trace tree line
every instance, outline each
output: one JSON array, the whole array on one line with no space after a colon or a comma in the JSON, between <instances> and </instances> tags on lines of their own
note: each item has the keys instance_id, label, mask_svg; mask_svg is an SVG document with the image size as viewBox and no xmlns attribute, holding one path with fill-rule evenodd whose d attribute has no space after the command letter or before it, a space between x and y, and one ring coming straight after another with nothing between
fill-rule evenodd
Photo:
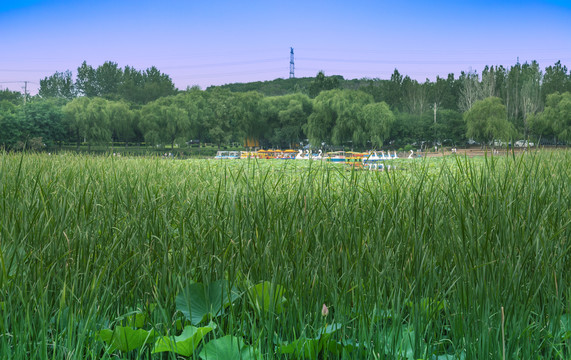
<instances>
[{"instance_id":1,"label":"tree line","mask_svg":"<svg viewBox=\"0 0 571 360\"><path fill-rule=\"evenodd\" d=\"M83 61L74 78L72 71L58 72L41 80L38 96L31 97L7 90L0 91L0 146L6 149L29 147L56 146L63 143L85 144L144 143L149 146L182 145L192 140L223 146L231 142L268 148L284 148L310 144L315 147L333 145L359 149L379 148L385 146L396 148L411 144L433 143L460 146L470 138L483 143L520 138L529 138L554 143L571 141L571 75L566 67L558 62L542 71L536 61L509 67L485 67L481 74L463 71L457 79L454 74L421 83L401 74L395 69L389 80L363 79L346 80L339 76L327 76L320 71L315 78L277 79L273 81L210 87L204 91L194 86L181 91L176 89L170 77L154 67L141 71L128 66L121 68L115 63L107 62L95 69Z\"/></svg>"}]
</instances>

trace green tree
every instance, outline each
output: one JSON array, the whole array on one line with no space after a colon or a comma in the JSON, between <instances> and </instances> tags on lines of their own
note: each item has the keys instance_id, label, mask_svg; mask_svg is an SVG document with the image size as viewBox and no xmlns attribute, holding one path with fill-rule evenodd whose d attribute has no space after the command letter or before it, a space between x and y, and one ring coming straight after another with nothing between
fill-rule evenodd
<instances>
[{"instance_id":1,"label":"green tree","mask_svg":"<svg viewBox=\"0 0 571 360\"><path fill-rule=\"evenodd\" d=\"M505 104L506 104L508 120L516 127L521 128L523 124L521 110L521 91L523 78L522 73L522 66L519 62L512 66L507 73L505 84L506 87L505 92Z\"/></svg>"},{"instance_id":2,"label":"green tree","mask_svg":"<svg viewBox=\"0 0 571 360\"><path fill-rule=\"evenodd\" d=\"M66 104L63 108L64 118L64 125L70 140L76 142L77 146L78 151L84 135L83 130L85 128L87 111L87 107L90 103L90 99L82 96L74 99Z\"/></svg>"},{"instance_id":3,"label":"green tree","mask_svg":"<svg viewBox=\"0 0 571 360\"><path fill-rule=\"evenodd\" d=\"M234 118L236 138L244 143L248 139L258 141L262 138L265 126L264 119L260 111L260 104L263 97L259 92L254 91L243 93L238 93L234 95L232 110L232 118Z\"/></svg>"},{"instance_id":4,"label":"green tree","mask_svg":"<svg viewBox=\"0 0 571 360\"><path fill-rule=\"evenodd\" d=\"M388 138L392 127L395 121L395 117L388 105L384 102L372 103L364 106L361 112L362 121L364 121L367 141L370 141L373 147L382 147L384 140ZM359 145L366 145L362 143Z\"/></svg>"},{"instance_id":5,"label":"green tree","mask_svg":"<svg viewBox=\"0 0 571 360\"><path fill-rule=\"evenodd\" d=\"M97 91L98 96L102 97L106 99L119 99L118 91L120 87L123 80L123 72L121 68L119 68L118 64L114 62L106 61L100 66L95 70L95 75Z\"/></svg>"},{"instance_id":6,"label":"green tree","mask_svg":"<svg viewBox=\"0 0 571 360\"><path fill-rule=\"evenodd\" d=\"M365 125L360 114L364 106L373 102L372 96L361 91L353 90L330 90L323 92L314 99L314 112L310 115L306 128L306 132L312 144L317 145L323 142L336 145L342 145L350 143L361 145L367 140Z\"/></svg>"},{"instance_id":7,"label":"green tree","mask_svg":"<svg viewBox=\"0 0 571 360\"><path fill-rule=\"evenodd\" d=\"M542 113L530 115L528 119L529 128L529 132L539 143L543 139L553 139L556 141L557 136L554 131L553 126L552 119L550 119Z\"/></svg>"},{"instance_id":8,"label":"green tree","mask_svg":"<svg viewBox=\"0 0 571 360\"><path fill-rule=\"evenodd\" d=\"M86 107L86 113L82 127L82 133L88 144L88 151L90 151L92 144L96 144L107 143L111 141L111 129L108 112L107 113L108 105L107 106L108 101L102 98L93 98Z\"/></svg>"},{"instance_id":9,"label":"green tree","mask_svg":"<svg viewBox=\"0 0 571 360\"><path fill-rule=\"evenodd\" d=\"M523 128L524 136L527 136L529 128L528 121L529 116L536 114L542 108L541 89L542 73L537 62L534 61L530 64L525 64L522 68L522 83L520 93L520 98L521 110L523 121Z\"/></svg>"},{"instance_id":10,"label":"green tree","mask_svg":"<svg viewBox=\"0 0 571 360\"><path fill-rule=\"evenodd\" d=\"M192 87L176 96L178 97L180 106L185 109L189 117L190 123L190 130L189 135L190 139L197 139L203 142L207 140L207 121L210 110L207 100L208 94L207 92L201 90L197 87Z\"/></svg>"},{"instance_id":11,"label":"green tree","mask_svg":"<svg viewBox=\"0 0 571 360\"><path fill-rule=\"evenodd\" d=\"M377 102L386 101L386 83L389 81L376 78L374 79L366 79L366 85L359 88L358 89L363 91L373 96L374 101Z\"/></svg>"},{"instance_id":12,"label":"green tree","mask_svg":"<svg viewBox=\"0 0 571 360\"><path fill-rule=\"evenodd\" d=\"M72 137L76 139L78 150L82 140L87 142L89 152L93 144L104 143L111 141L111 128L109 120L107 100L100 98L95 98L91 99L86 97L79 97L66 104L63 109L66 127Z\"/></svg>"},{"instance_id":13,"label":"green tree","mask_svg":"<svg viewBox=\"0 0 571 360\"><path fill-rule=\"evenodd\" d=\"M129 142L134 141L136 137L135 128L136 130L135 117L128 104L122 101L108 101L106 112L108 114L111 132L111 137L112 141L121 141L125 142L125 146L127 146Z\"/></svg>"},{"instance_id":14,"label":"green tree","mask_svg":"<svg viewBox=\"0 0 571 360\"><path fill-rule=\"evenodd\" d=\"M542 99L545 103L547 96L556 92L562 93L566 91L571 91L571 80L569 76L567 67L561 64L561 61L557 61L555 64L546 68L542 84Z\"/></svg>"},{"instance_id":15,"label":"green tree","mask_svg":"<svg viewBox=\"0 0 571 360\"><path fill-rule=\"evenodd\" d=\"M458 98L456 81L454 78L454 74L450 73L446 79L438 77L437 75L436 82L428 84L428 99L429 103L436 106L437 110L443 109L458 110Z\"/></svg>"},{"instance_id":16,"label":"green tree","mask_svg":"<svg viewBox=\"0 0 571 360\"><path fill-rule=\"evenodd\" d=\"M15 144L21 137L21 127L19 122L17 118L18 106L7 100L0 100L0 149L8 149L12 148Z\"/></svg>"},{"instance_id":17,"label":"green tree","mask_svg":"<svg viewBox=\"0 0 571 360\"><path fill-rule=\"evenodd\" d=\"M459 80L461 85L460 89L459 98L459 104L458 106L461 111L465 112L471 109L474 104L478 101L483 99L482 88L479 78L476 72L475 72L462 73Z\"/></svg>"},{"instance_id":18,"label":"green tree","mask_svg":"<svg viewBox=\"0 0 571 360\"><path fill-rule=\"evenodd\" d=\"M168 75L162 73L154 66L143 71L140 71L132 67L126 66L123 71L122 81L118 89L118 96L123 99L138 104L145 104L163 97L174 95L177 93L176 89L171 79Z\"/></svg>"},{"instance_id":19,"label":"green tree","mask_svg":"<svg viewBox=\"0 0 571 360\"><path fill-rule=\"evenodd\" d=\"M480 84L481 94L482 98L493 97L499 97L499 90L497 84L498 77L496 75L496 70L493 65L490 67L486 65L482 73L482 79Z\"/></svg>"},{"instance_id":20,"label":"green tree","mask_svg":"<svg viewBox=\"0 0 571 360\"><path fill-rule=\"evenodd\" d=\"M175 95L177 91L171 79L168 75L162 73L154 66L149 68L142 72L128 66L123 70L116 63L108 61L95 69L84 61L78 69L77 78L75 84L76 91L81 95L89 97L103 97L107 99L117 100L122 99L139 104L145 104L163 97Z\"/></svg>"},{"instance_id":21,"label":"green tree","mask_svg":"<svg viewBox=\"0 0 571 360\"><path fill-rule=\"evenodd\" d=\"M317 96L323 91L331 90L340 88L340 81L339 77L335 76L326 77L323 71L319 71L315 78L311 83L309 87L309 97L314 98Z\"/></svg>"},{"instance_id":22,"label":"green tree","mask_svg":"<svg viewBox=\"0 0 571 360\"><path fill-rule=\"evenodd\" d=\"M547 96L545 109L541 115L542 119L541 119L544 124L550 124L552 131L556 138L555 141L559 140L567 142L571 142L571 92L566 92L562 94L558 93L551 94Z\"/></svg>"},{"instance_id":23,"label":"green tree","mask_svg":"<svg viewBox=\"0 0 571 360\"><path fill-rule=\"evenodd\" d=\"M337 120L337 115L332 106L332 102L335 95L335 91L327 91L319 94L314 100L314 104L313 111L309 118L304 130L309 139L310 143L316 144L327 143L331 144L331 138L332 130Z\"/></svg>"},{"instance_id":24,"label":"green tree","mask_svg":"<svg viewBox=\"0 0 571 360\"><path fill-rule=\"evenodd\" d=\"M68 70L64 72L57 72L50 76L51 77L46 77L42 80L40 80L40 87L38 93L39 96L43 98L62 98L70 100L74 98L76 95L75 85L74 84L71 71Z\"/></svg>"},{"instance_id":25,"label":"green tree","mask_svg":"<svg viewBox=\"0 0 571 360\"><path fill-rule=\"evenodd\" d=\"M428 80L423 84L421 84L407 76L403 79L402 86L404 95L402 104L405 110L406 111L412 114L419 115L419 116L429 109L428 99L428 95L427 90L429 86Z\"/></svg>"},{"instance_id":26,"label":"green tree","mask_svg":"<svg viewBox=\"0 0 571 360\"><path fill-rule=\"evenodd\" d=\"M389 81L385 84L386 88L386 101L393 111L396 110L401 110L403 106L403 100L404 96L403 91L403 76L399 73L396 67Z\"/></svg>"},{"instance_id":27,"label":"green tree","mask_svg":"<svg viewBox=\"0 0 571 360\"><path fill-rule=\"evenodd\" d=\"M95 69L84 61L81 65L77 70L77 76L75 84L75 88L79 94L88 97L94 97L99 96L99 88L97 82L97 78Z\"/></svg>"},{"instance_id":28,"label":"green tree","mask_svg":"<svg viewBox=\"0 0 571 360\"><path fill-rule=\"evenodd\" d=\"M142 110L143 114L141 125L145 139L150 144L155 144L160 143L165 144L169 143L173 149L176 141L182 142L186 141L191 128L191 123L187 111L175 101L174 97L168 97L159 99L146 105Z\"/></svg>"},{"instance_id":29,"label":"green tree","mask_svg":"<svg viewBox=\"0 0 571 360\"><path fill-rule=\"evenodd\" d=\"M207 106L208 110L205 114L205 120L208 138L217 145L219 150L223 143L227 143L232 140L234 122L233 118L234 94L225 89L215 88L207 92Z\"/></svg>"},{"instance_id":30,"label":"green tree","mask_svg":"<svg viewBox=\"0 0 571 360\"><path fill-rule=\"evenodd\" d=\"M260 104L261 109L260 112L263 118L266 129L264 132L264 145L279 148L288 148L293 147L303 142L306 137L303 129L306 125L308 121L308 117L312 114L313 108L313 102L308 96L300 93L281 96L267 97L263 98Z\"/></svg>"},{"instance_id":31,"label":"green tree","mask_svg":"<svg viewBox=\"0 0 571 360\"><path fill-rule=\"evenodd\" d=\"M142 91L141 99L143 103L147 103L163 97L174 95L178 92L177 91L170 77L166 74L160 72L156 67L152 66L143 72L143 83L144 83Z\"/></svg>"},{"instance_id":32,"label":"green tree","mask_svg":"<svg viewBox=\"0 0 571 360\"><path fill-rule=\"evenodd\" d=\"M437 121L432 124L429 131L432 132L437 140L444 144L455 144L453 145L461 144L466 142L466 124L460 112L452 110L445 109L437 111Z\"/></svg>"},{"instance_id":33,"label":"green tree","mask_svg":"<svg viewBox=\"0 0 571 360\"><path fill-rule=\"evenodd\" d=\"M21 106L18 115L23 138L22 140L27 142L31 139L36 139L42 144L49 146L64 140L65 134L61 102L51 100L36 99L27 102L25 106Z\"/></svg>"},{"instance_id":34,"label":"green tree","mask_svg":"<svg viewBox=\"0 0 571 360\"><path fill-rule=\"evenodd\" d=\"M464 113L464 118L467 128L467 137L483 143L493 143L494 140L508 140L513 133L513 129L506 116L506 108L503 104L500 98L495 97L491 97L476 102L468 111Z\"/></svg>"},{"instance_id":35,"label":"green tree","mask_svg":"<svg viewBox=\"0 0 571 360\"><path fill-rule=\"evenodd\" d=\"M356 146L363 146L367 139L366 128L366 124L362 122L361 110L364 106L373 102L373 97L361 91L355 90L339 90L334 95L333 101L329 104L336 113L336 121L332 131L331 140L334 145L343 145L349 142Z\"/></svg>"},{"instance_id":36,"label":"green tree","mask_svg":"<svg viewBox=\"0 0 571 360\"><path fill-rule=\"evenodd\" d=\"M284 146L281 131L279 112L283 110L287 107L286 96L269 96L262 99L260 103L260 113L264 120L265 127L262 139L260 139L259 145L263 147L271 147L280 148ZM249 141L250 146L257 143Z\"/></svg>"},{"instance_id":37,"label":"green tree","mask_svg":"<svg viewBox=\"0 0 571 360\"><path fill-rule=\"evenodd\" d=\"M285 103L285 107L278 112L279 127L276 132L276 139L279 139L278 147L292 147L296 144L298 144L306 137L303 131L303 127L306 123L311 113L313 108L311 99L307 96L300 93L289 95L284 96Z\"/></svg>"},{"instance_id":38,"label":"green tree","mask_svg":"<svg viewBox=\"0 0 571 360\"><path fill-rule=\"evenodd\" d=\"M142 134L147 145L159 145L161 142L160 135L162 122L161 124L161 109L160 105L156 102L151 102L142 107L141 112L141 118L139 123L139 127Z\"/></svg>"},{"instance_id":39,"label":"green tree","mask_svg":"<svg viewBox=\"0 0 571 360\"><path fill-rule=\"evenodd\" d=\"M23 95L19 92L15 91L11 91L7 89L3 89L5 90L0 90L0 101L4 100L9 102L15 105L18 105L23 103Z\"/></svg>"},{"instance_id":40,"label":"green tree","mask_svg":"<svg viewBox=\"0 0 571 360\"><path fill-rule=\"evenodd\" d=\"M162 133L164 139L169 141L171 145L171 149L175 147L175 142L184 143L188 138L191 127L191 123L188 114L185 109L181 108L176 103L172 103L163 107L162 110L163 115L166 126Z\"/></svg>"},{"instance_id":41,"label":"green tree","mask_svg":"<svg viewBox=\"0 0 571 360\"><path fill-rule=\"evenodd\" d=\"M433 132L430 131L430 127L433 123L433 116L428 112L426 112L420 116L407 113L408 112L395 112L395 122L391 129L390 139L396 143L402 145L416 143L418 147L420 147L429 140L433 138Z\"/></svg>"},{"instance_id":42,"label":"green tree","mask_svg":"<svg viewBox=\"0 0 571 360\"><path fill-rule=\"evenodd\" d=\"M146 100L143 91L145 80L143 74L138 70L134 68L129 66L125 66L123 73L123 80L119 88L120 97L125 100L132 103L140 104L144 104Z\"/></svg>"}]
</instances>

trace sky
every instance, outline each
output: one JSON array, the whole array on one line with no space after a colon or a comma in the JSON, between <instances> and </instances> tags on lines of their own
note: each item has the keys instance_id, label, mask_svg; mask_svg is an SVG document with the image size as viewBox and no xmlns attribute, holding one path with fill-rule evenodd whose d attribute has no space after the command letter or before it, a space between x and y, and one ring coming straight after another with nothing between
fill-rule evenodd
<instances>
[{"instance_id":1,"label":"sky","mask_svg":"<svg viewBox=\"0 0 571 360\"><path fill-rule=\"evenodd\" d=\"M327 75L342 75L345 79L364 78L389 79L394 69L419 81L433 80L453 72L457 78L461 71L482 71L486 65L502 65L507 68L517 63L537 61L542 69L559 61L571 69L571 0L519 1L404 0L398 1L333 0L325 1L298 0L284 1L258 0L231 1L209 0L100 0L96 1L70 0L0 0L0 88L36 94L40 80L57 72L69 70L75 75L83 60L95 68L109 60L123 68L128 65L140 70L154 66L169 75L179 90L196 85L204 89L208 86L239 82L263 81L289 77L290 47L294 49L295 77L312 77L322 70Z\"/></svg>"}]
</instances>

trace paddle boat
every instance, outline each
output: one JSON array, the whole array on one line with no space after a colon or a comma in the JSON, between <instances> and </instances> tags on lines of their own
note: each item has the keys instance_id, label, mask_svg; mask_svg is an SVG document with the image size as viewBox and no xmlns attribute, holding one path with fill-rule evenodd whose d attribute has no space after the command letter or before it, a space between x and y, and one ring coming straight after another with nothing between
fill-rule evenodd
<instances>
[{"instance_id":1,"label":"paddle boat","mask_svg":"<svg viewBox=\"0 0 571 360\"><path fill-rule=\"evenodd\" d=\"M336 152L331 152L327 153L328 159L326 159L330 162L335 163L345 163L346 157L346 155L344 151L334 151Z\"/></svg>"},{"instance_id":2,"label":"paddle boat","mask_svg":"<svg viewBox=\"0 0 571 360\"><path fill-rule=\"evenodd\" d=\"M311 158L311 154L309 150L305 150L305 153L301 148L299 151L298 149L298 153L295 157L295 160L308 160Z\"/></svg>"},{"instance_id":3,"label":"paddle boat","mask_svg":"<svg viewBox=\"0 0 571 360\"><path fill-rule=\"evenodd\" d=\"M296 158L296 151L291 149L287 149L279 152L276 152L276 159L287 160L291 160Z\"/></svg>"},{"instance_id":4,"label":"paddle boat","mask_svg":"<svg viewBox=\"0 0 571 360\"><path fill-rule=\"evenodd\" d=\"M215 157L215 159L221 160L222 159L228 159L229 153L228 151L218 151Z\"/></svg>"},{"instance_id":5,"label":"paddle boat","mask_svg":"<svg viewBox=\"0 0 571 360\"><path fill-rule=\"evenodd\" d=\"M241 155L239 151L218 151L215 157L215 159L219 160L226 159L240 159L241 157Z\"/></svg>"}]
</instances>

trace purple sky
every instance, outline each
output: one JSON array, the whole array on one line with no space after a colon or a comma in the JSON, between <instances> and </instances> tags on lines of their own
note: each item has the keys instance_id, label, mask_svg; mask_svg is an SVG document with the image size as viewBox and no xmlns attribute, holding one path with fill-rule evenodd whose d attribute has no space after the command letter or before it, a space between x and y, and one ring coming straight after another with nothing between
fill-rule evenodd
<instances>
[{"instance_id":1,"label":"purple sky","mask_svg":"<svg viewBox=\"0 0 571 360\"><path fill-rule=\"evenodd\" d=\"M116 62L121 67L128 65L143 70L153 65L172 78L178 89L198 84L203 89L209 86L235 82L263 81L289 77L289 47L295 48L295 77L315 76L320 69L327 75L341 75L348 79L365 77L387 79L395 69L420 81L476 69L479 73L486 64L510 66L516 63L518 56L521 63L537 60L542 69L559 61L571 69L571 1L413 1L300 1L230 1L168 0L159 2L124 0L76 1L0 0L0 88L23 91L24 81L28 81L28 91L35 95L40 80L58 71L71 70L75 76L77 67L84 61L96 68L106 60Z\"/></svg>"}]
</instances>

